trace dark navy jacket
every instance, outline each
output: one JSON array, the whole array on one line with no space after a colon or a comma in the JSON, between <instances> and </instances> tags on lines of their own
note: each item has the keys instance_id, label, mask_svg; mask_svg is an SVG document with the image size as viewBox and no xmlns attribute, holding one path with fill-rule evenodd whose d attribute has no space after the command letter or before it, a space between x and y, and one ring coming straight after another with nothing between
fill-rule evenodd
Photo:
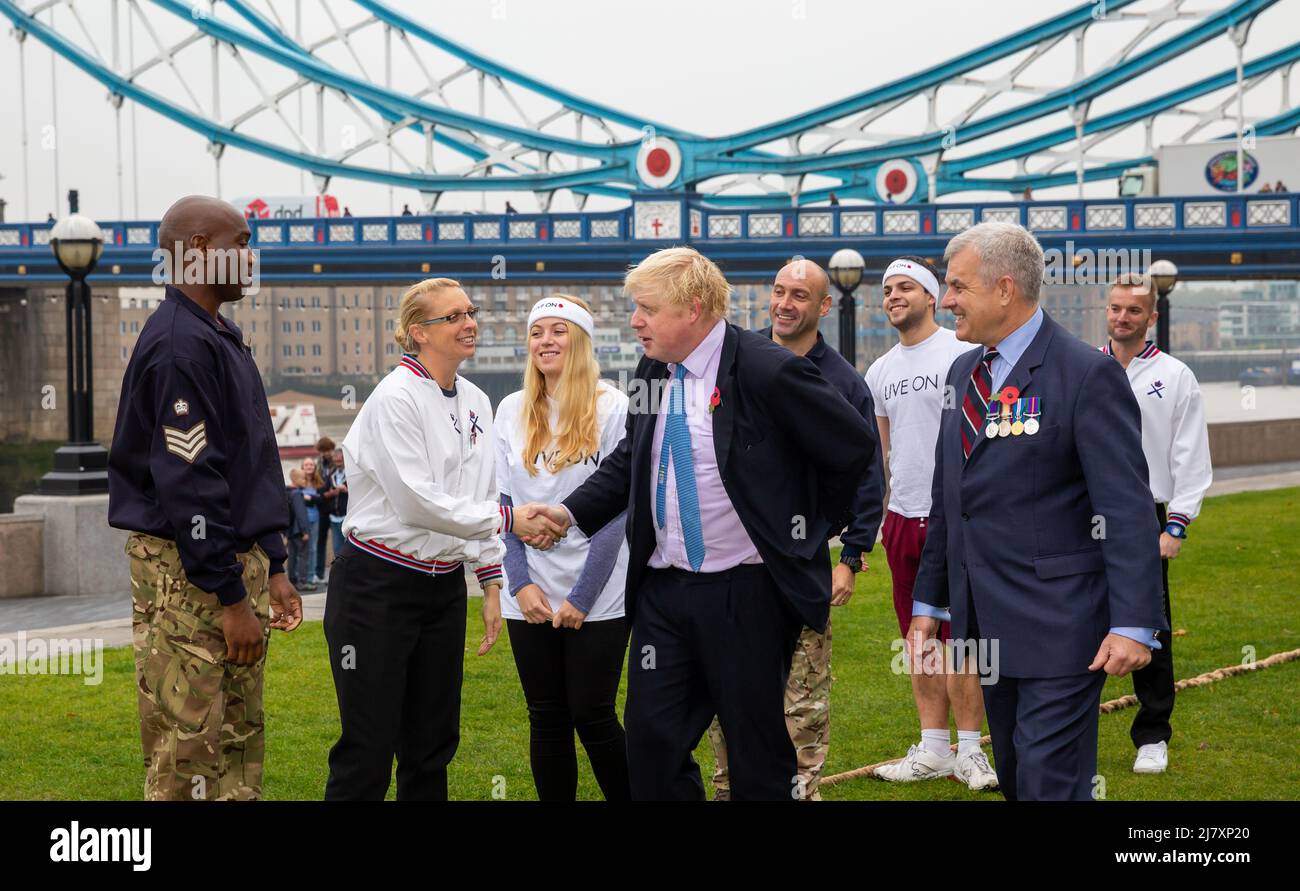
<instances>
[{"instance_id":1,"label":"dark navy jacket","mask_svg":"<svg viewBox=\"0 0 1300 891\"><path fill-rule=\"evenodd\" d=\"M876 454L860 481L853 503L853 515L847 527L839 532L842 544L842 555L856 558L873 549L884 512L884 469L877 440ZM829 347L819 332L816 342L806 355L821 373L868 422L875 440L876 421L872 396L863 376L858 373L839 352ZM772 338L772 330L770 326L759 331L764 337Z\"/></svg>"},{"instance_id":2,"label":"dark navy jacket","mask_svg":"<svg viewBox=\"0 0 1300 891\"><path fill-rule=\"evenodd\" d=\"M806 626L823 632L830 616L831 570L827 540L848 524L856 489L877 452L873 427L808 360L751 331L727 323L717 375L721 403L711 415L718 468L726 494L774 582ZM564 500L578 527L590 537L625 510L630 553L624 603L629 621L634 621L639 590L655 547L650 458L657 416L651 411L628 411L627 432L617 448L584 483ZM653 382L668 378L668 365L643 355L634 374L638 388L653 389ZM802 517L801 535L793 535L793 521Z\"/></svg>"},{"instance_id":3,"label":"dark navy jacket","mask_svg":"<svg viewBox=\"0 0 1300 891\"><path fill-rule=\"evenodd\" d=\"M220 324L180 291L168 285L165 300L145 322L125 373L109 462L109 525L175 541L188 581L228 605L245 597L238 555L259 543L271 560L271 574L282 572L286 551L281 536L289 524L288 503L268 404L259 371L238 327L224 318Z\"/></svg>"},{"instance_id":4,"label":"dark navy jacket","mask_svg":"<svg viewBox=\"0 0 1300 891\"><path fill-rule=\"evenodd\" d=\"M953 361L946 379L958 396L943 412L937 444L929 528L912 594L918 602L951 610L952 639L970 638L972 608L981 639L999 641L1000 674L1008 677L1035 678L1084 675L1109 629L1122 626L1165 630L1157 525L1141 441L1139 408L1122 367L1110 357L1077 339L1044 313L1043 325L1002 385L1039 399L1040 427L1036 434L988 439L982 426L968 460L962 457L962 401L982 349L973 349Z\"/></svg>"},{"instance_id":5,"label":"dark navy jacket","mask_svg":"<svg viewBox=\"0 0 1300 891\"><path fill-rule=\"evenodd\" d=\"M290 539L298 538L305 533L310 533L310 525L302 489L297 487L291 487L286 489L290 504L290 525L288 531Z\"/></svg>"}]
</instances>

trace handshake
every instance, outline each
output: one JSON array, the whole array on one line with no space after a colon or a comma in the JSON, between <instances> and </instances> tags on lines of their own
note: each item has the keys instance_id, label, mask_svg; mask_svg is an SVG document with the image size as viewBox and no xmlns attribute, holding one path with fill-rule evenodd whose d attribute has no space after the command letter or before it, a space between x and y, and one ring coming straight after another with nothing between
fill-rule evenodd
<instances>
[{"instance_id":1,"label":"handshake","mask_svg":"<svg viewBox=\"0 0 1300 891\"><path fill-rule=\"evenodd\" d=\"M571 524L568 512L562 506L537 503L530 503L514 508L511 531L528 546L541 550L548 550L560 539L565 537Z\"/></svg>"}]
</instances>

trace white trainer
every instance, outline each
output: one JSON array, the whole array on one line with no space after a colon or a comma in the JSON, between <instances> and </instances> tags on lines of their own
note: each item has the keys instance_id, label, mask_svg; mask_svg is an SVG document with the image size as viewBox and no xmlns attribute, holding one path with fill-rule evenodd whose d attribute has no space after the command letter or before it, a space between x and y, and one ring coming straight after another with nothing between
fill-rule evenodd
<instances>
[{"instance_id":1,"label":"white trainer","mask_svg":"<svg viewBox=\"0 0 1300 891\"><path fill-rule=\"evenodd\" d=\"M1163 773L1168 767L1168 751L1167 742L1162 741L1158 743L1142 745L1139 749L1133 767L1134 773L1145 774Z\"/></svg>"},{"instance_id":2,"label":"white trainer","mask_svg":"<svg viewBox=\"0 0 1300 891\"><path fill-rule=\"evenodd\" d=\"M956 778L966 783L969 789L973 791L980 791L997 789L999 785L996 773L989 763L985 753L981 748L963 755L957 755L953 773Z\"/></svg>"},{"instance_id":3,"label":"white trainer","mask_svg":"<svg viewBox=\"0 0 1300 891\"><path fill-rule=\"evenodd\" d=\"M918 744L910 746L907 756L900 760L876 768L875 776L880 779L893 782L911 782L946 777L953 774L956 759L950 754L943 756L935 755Z\"/></svg>"}]
</instances>

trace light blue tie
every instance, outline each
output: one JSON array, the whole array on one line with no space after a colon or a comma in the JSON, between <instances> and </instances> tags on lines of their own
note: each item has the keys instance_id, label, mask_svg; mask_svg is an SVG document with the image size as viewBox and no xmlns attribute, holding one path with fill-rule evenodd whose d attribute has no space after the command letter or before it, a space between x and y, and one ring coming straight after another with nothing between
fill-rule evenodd
<instances>
[{"instance_id":1,"label":"light blue tie","mask_svg":"<svg viewBox=\"0 0 1300 891\"><path fill-rule=\"evenodd\" d=\"M693 465L691 438L684 407L684 385L685 365L679 363L670 387L669 413L666 419L664 437L661 449L656 496L656 512L659 529L664 529L666 519L666 486L669 457L671 453L676 486L676 496L685 539L687 556L693 570L698 572L704 560L705 553Z\"/></svg>"}]
</instances>

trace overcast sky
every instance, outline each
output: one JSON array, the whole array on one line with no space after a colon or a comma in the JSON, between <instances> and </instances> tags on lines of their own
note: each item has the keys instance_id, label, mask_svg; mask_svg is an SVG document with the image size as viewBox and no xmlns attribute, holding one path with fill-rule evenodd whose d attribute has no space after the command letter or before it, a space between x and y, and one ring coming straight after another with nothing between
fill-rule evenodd
<instances>
[{"instance_id":1,"label":"overcast sky","mask_svg":"<svg viewBox=\"0 0 1300 891\"><path fill-rule=\"evenodd\" d=\"M440 3L388 0L392 5L478 52L587 98L697 133L720 135L789 116L922 69L1078 5L1077 0L1003 0L982 4L961 0L914 0L891 4L853 0L657 0L650 2L479 0ZM51 52L31 38L26 45L28 183L24 191L19 89L0 90L0 196L8 201L7 219L23 219L25 190L33 219L66 209L62 195L73 186L81 191L83 212L104 220L119 217L114 118L104 87L60 59L57 65L57 116L51 96ZM155 218L179 195L215 190L214 165L203 138L143 108L135 112L136 162L132 163L132 128L128 102L122 113L124 216ZM1233 66L1229 41L1222 38L1121 89L1094 107L1095 115ZM231 148L222 161L222 197L310 192L313 185L294 168ZM1259 18L1249 38L1248 61L1300 38L1300 0L1281 0ZM57 11L56 28L110 58L110 0L76 1L91 37L87 39L64 7ZM387 187L338 179L328 189L357 215L389 212ZM256 90L227 54L222 57L221 119L227 120L253 103ZM1142 26L1138 20L1117 22L1113 15L1091 32L1086 46L1090 63L1110 57ZM343 25L362 17L348 0L302 0L305 43L331 29L323 1ZM210 50L200 43L178 57L203 112L211 109ZM1026 72L1031 83L1055 87L1069 80L1075 52L1068 40ZM880 132L902 136L923 132L925 107L918 100L880 121ZM379 28L357 32L357 50L367 75L382 84L383 59ZM1247 115L1271 116L1297 100L1283 96L1276 76L1248 101ZM6 23L0 39L0 74L8 85L19 82L19 51ZM191 25L143 2L150 23L165 42L180 39ZM348 137L347 113L330 98L323 135L329 153ZM413 93L425 80L415 62L400 51L395 56L394 87ZM185 105L193 104L171 75L160 67L139 82ZM287 129L264 113L240 129L290 145ZM979 89L941 93L939 121L950 119ZM419 57L438 77L450 74L459 63L424 45ZM295 0L254 0L253 6L277 13L292 32ZM253 59L253 68L272 89L290 81L283 69ZM458 110L477 111L470 78L449 91ZM1113 143L1115 158L1142 153L1137 131ZM308 93L303 114L305 139L315 146L314 97ZM357 64L337 45L323 57L354 74ZM153 52L146 32L136 27L136 63ZM448 197L440 207L480 207L478 195ZM1220 9L1228 0L1186 0L1185 9ZM1162 123L1157 139L1175 138L1188 124ZM999 97L982 114L1027 100L1024 95ZM489 115L514 122L508 107L494 97ZM357 161L384 167L384 150L376 147ZM417 192L398 189L391 200L418 206ZM408 155L422 162L420 140L412 134L405 143ZM444 171L461 162L441 151L434 160ZM527 110L536 115L554 107L523 98ZM1088 187L1093 195L1114 195L1113 182ZM297 121L297 98L283 103L286 119ZM511 196L521 210L535 209L531 195ZM1058 116L1014 136L1064 124ZM487 209L501 209L506 195L487 196ZM1167 4L1145 0L1134 8L1147 11ZM1167 37L1187 24L1174 23L1158 36ZM1292 97L1300 96L1300 78L1292 77ZM1010 164L989 173L1010 175ZM1204 135L1227 132L1219 124ZM125 29L120 51L125 65ZM556 208L573 206L563 197Z\"/></svg>"}]
</instances>

